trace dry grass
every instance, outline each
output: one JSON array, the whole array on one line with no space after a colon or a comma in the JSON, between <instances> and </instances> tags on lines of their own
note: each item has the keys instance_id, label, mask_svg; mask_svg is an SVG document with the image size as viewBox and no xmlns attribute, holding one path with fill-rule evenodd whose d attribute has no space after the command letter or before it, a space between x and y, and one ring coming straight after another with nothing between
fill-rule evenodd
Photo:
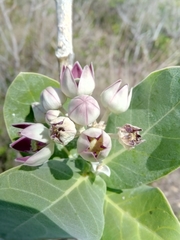
<instances>
[{"instance_id":1,"label":"dry grass","mask_svg":"<svg viewBox=\"0 0 180 240\"><path fill-rule=\"evenodd\" d=\"M177 0L170 1L166 0L149 1L147 0L102 0L98 1L88 0L80 0L74 1L73 18L75 60L79 60L83 64L94 63L96 74L96 79L100 90L109 83L119 78L121 78L130 85L134 85L141 80L152 71L161 68L172 65L178 65L180 57L180 42L178 41L180 33L180 6ZM56 47L56 28L55 5L53 1L43 0L30 0L26 1L18 0L0 0L0 32L1 36L0 53L0 79L1 81L0 90L3 95L8 85L20 71L29 71L38 72L49 76L58 80L58 71L56 59L54 54Z\"/></svg>"}]
</instances>

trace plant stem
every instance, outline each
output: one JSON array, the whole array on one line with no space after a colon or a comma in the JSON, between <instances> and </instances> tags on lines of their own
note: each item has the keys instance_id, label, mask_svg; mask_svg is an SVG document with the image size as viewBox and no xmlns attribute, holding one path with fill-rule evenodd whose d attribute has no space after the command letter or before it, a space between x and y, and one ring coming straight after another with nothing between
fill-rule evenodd
<instances>
[{"instance_id":1,"label":"plant stem","mask_svg":"<svg viewBox=\"0 0 180 240\"><path fill-rule=\"evenodd\" d=\"M67 113L66 109L62 106L61 106L60 110L65 116Z\"/></svg>"},{"instance_id":2,"label":"plant stem","mask_svg":"<svg viewBox=\"0 0 180 240\"><path fill-rule=\"evenodd\" d=\"M107 123L108 118L111 112L107 109L106 109L100 121L101 122Z\"/></svg>"},{"instance_id":3,"label":"plant stem","mask_svg":"<svg viewBox=\"0 0 180 240\"><path fill-rule=\"evenodd\" d=\"M111 138L112 139L118 139L118 137L119 139L118 134L111 133L107 133Z\"/></svg>"},{"instance_id":4,"label":"plant stem","mask_svg":"<svg viewBox=\"0 0 180 240\"><path fill-rule=\"evenodd\" d=\"M65 65L72 65L73 61L73 56L74 56L73 52L72 37L72 8L73 0L55 0L56 5L57 25L57 31L58 29L57 36L57 48L55 54L58 60L59 73L61 73L62 66Z\"/></svg>"}]
</instances>

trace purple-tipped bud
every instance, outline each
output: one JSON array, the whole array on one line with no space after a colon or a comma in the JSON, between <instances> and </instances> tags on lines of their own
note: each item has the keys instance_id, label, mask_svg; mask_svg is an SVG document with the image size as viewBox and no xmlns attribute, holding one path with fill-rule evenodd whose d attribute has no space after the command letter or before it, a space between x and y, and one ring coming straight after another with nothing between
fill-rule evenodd
<instances>
[{"instance_id":1,"label":"purple-tipped bud","mask_svg":"<svg viewBox=\"0 0 180 240\"><path fill-rule=\"evenodd\" d=\"M45 123L45 115L46 111L42 105L42 104L38 102L35 102L31 104L34 115L35 121L38 123Z\"/></svg>"},{"instance_id":2,"label":"purple-tipped bud","mask_svg":"<svg viewBox=\"0 0 180 240\"><path fill-rule=\"evenodd\" d=\"M132 88L128 94L128 86L127 84L120 88L121 82L121 80L117 80L117 81L102 92L101 96L101 100L104 107L109 109L112 112L116 114L118 114L126 111L129 107L132 95Z\"/></svg>"},{"instance_id":3,"label":"purple-tipped bud","mask_svg":"<svg viewBox=\"0 0 180 240\"><path fill-rule=\"evenodd\" d=\"M94 74L93 65L91 64L90 66L86 65L82 70L82 68L79 63L80 62L76 62L73 67L71 71L69 67L63 67L63 69L61 75L60 84L61 82L61 89L64 94L68 97L71 98L81 95L91 95L95 87Z\"/></svg>"},{"instance_id":4,"label":"purple-tipped bud","mask_svg":"<svg viewBox=\"0 0 180 240\"><path fill-rule=\"evenodd\" d=\"M47 88L42 91L40 98L41 102L43 106L46 111L51 110L56 110L60 108L66 100L66 99L65 95L61 92L60 88L47 87Z\"/></svg>"},{"instance_id":5,"label":"purple-tipped bud","mask_svg":"<svg viewBox=\"0 0 180 240\"><path fill-rule=\"evenodd\" d=\"M78 96L72 99L69 104L68 113L69 117L77 124L85 126L90 124L96 120L100 114L100 108L98 103L93 97L86 95L81 95L83 96Z\"/></svg>"},{"instance_id":6,"label":"purple-tipped bud","mask_svg":"<svg viewBox=\"0 0 180 240\"><path fill-rule=\"evenodd\" d=\"M79 155L83 158L88 161L95 162L100 162L105 158L107 157L111 149L111 147L112 145L110 136L104 131L102 129L94 128L90 128L81 133L80 137L78 138L77 145L77 151Z\"/></svg>"},{"instance_id":7,"label":"purple-tipped bud","mask_svg":"<svg viewBox=\"0 0 180 240\"><path fill-rule=\"evenodd\" d=\"M66 145L71 141L73 140L76 134L76 130L75 125L68 117L59 117L51 121L50 134L51 139L55 141L55 142L59 144Z\"/></svg>"}]
</instances>

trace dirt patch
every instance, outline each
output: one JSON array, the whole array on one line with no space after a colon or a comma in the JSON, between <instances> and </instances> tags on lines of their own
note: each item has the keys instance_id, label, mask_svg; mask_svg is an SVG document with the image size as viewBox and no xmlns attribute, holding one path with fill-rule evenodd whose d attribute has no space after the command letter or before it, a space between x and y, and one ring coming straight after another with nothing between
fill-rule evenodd
<instances>
[{"instance_id":1,"label":"dirt patch","mask_svg":"<svg viewBox=\"0 0 180 240\"><path fill-rule=\"evenodd\" d=\"M179 219L180 219L180 186L179 182L180 176L180 169L177 169L177 170L171 173L165 177L157 181L152 184L155 188L156 187L160 188L168 200L174 212Z\"/></svg>"}]
</instances>

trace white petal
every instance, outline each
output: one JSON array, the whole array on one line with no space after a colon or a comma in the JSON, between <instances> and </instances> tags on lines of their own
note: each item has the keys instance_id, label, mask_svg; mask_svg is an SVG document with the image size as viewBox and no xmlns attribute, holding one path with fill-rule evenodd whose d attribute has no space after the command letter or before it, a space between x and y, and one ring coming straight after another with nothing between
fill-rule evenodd
<instances>
[{"instance_id":1,"label":"white petal","mask_svg":"<svg viewBox=\"0 0 180 240\"><path fill-rule=\"evenodd\" d=\"M94 77L94 68L92 62L89 66L93 79Z\"/></svg>"},{"instance_id":2,"label":"white petal","mask_svg":"<svg viewBox=\"0 0 180 240\"><path fill-rule=\"evenodd\" d=\"M101 94L101 101L104 107L107 107L111 102L114 97L117 93L119 89L121 84L121 80L117 80L117 81L104 90Z\"/></svg>"},{"instance_id":3,"label":"white petal","mask_svg":"<svg viewBox=\"0 0 180 240\"><path fill-rule=\"evenodd\" d=\"M87 95L91 95L95 87L95 82L92 76L92 73L89 66L85 66L82 72L82 74L79 82L78 89L78 95L83 95L81 94Z\"/></svg>"},{"instance_id":4,"label":"white petal","mask_svg":"<svg viewBox=\"0 0 180 240\"><path fill-rule=\"evenodd\" d=\"M40 100L42 104L46 111L50 110L54 110L58 109L62 106L66 99L65 95L61 92L60 88L47 87L47 88L42 91L40 98Z\"/></svg>"},{"instance_id":5,"label":"white petal","mask_svg":"<svg viewBox=\"0 0 180 240\"><path fill-rule=\"evenodd\" d=\"M98 162L91 162L92 167L94 172L101 173L103 173L109 177L110 177L111 172L110 169L107 165L103 165Z\"/></svg>"},{"instance_id":6,"label":"white petal","mask_svg":"<svg viewBox=\"0 0 180 240\"><path fill-rule=\"evenodd\" d=\"M118 92L114 97L110 103L109 104L109 109L114 113L118 113L116 114L123 112L125 112L128 108L128 85L124 85Z\"/></svg>"},{"instance_id":7,"label":"white petal","mask_svg":"<svg viewBox=\"0 0 180 240\"><path fill-rule=\"evenodd\" d=\"M50 122L51 126L50 129L50 133L51 139L53 139L56 143L66 145L71 141L73 140L76 134L76 128L74 122L72 121L67 117L59 117L57 118L56 118Z\"/></svg>"},{"instance_id":8,"label":"white petal","mask_svg":"<svg viewBox=\"0 0 180 240\"><path fill-rule=\"evenodd\" d=\"M127 103L128 107L129 108L131 101L132 96L132 92L133 88L131 88L129 93L128 100L128 105Z\"/></svg>"},{"instance_id":9,"label":"white petal","mask_svg":"<svg viewBox=\"0 0 180 240\"><path fill-rule=\"evenodd\" d=\"M91 124L93 122L99 117L100 113L100 108L97 101L92 97L87 95L81 95L83 96L78 96L72 99L69 104L68 110L68 114L71 119L76 123L83 126Z\"/></svg>"},{"instance_id":10,"label":"white petal","mask_svg":"<svg viewBox=\"0 0 180 240\"><path fill-rule=\"evenodd\" d=\"M21 131L21 135L31 139L39 141L44 143L48 143L50 139L49 132L49 131L43 124L39 123L35 124L33 124L26 128Z\"/></svg>"},{"instance_id":11,"label":"white petal","mask_svg":"<svg viewBox=\"0 0 180 240\"><path fill-rule=\"evenodd\" d=\"M68 97L71 98L75 97L77 94L77 86L71 73L70 69L67 66L66 69L64 71L63 76L61 82L61 89L64 94Z\"/></svg>"},{"instance_id":12,"label":"white petal","mask_svg":"<svg viewBox=\"0 0 180 240\"><path fill-rule=\"evenodd\" d=\"M92 168L93 168L93 172L96 172L97 171L97 167L98 167L100 163L98 162L91 162Z\"/></svg>"},{"instance_id":13,"label":"white petal","mask_svg":"<svg viewBox=\"0 0 180 240\"><path fill-rule=\"evenodd\" d=\"M41 165L49 160L49 159L53 153L54 151L54 143L51 142L50 144L40 150L30 157L28 159L24 164L24 165L33 166L37 166Z\"/></svg>"},{"instance_id":14,"label":"white petal","mask_svg":"<svg viewBox=\"0 0 180 240\"><path fill-rule=\"evenodd\" d=\"M45 115L46 122L49 124L50 122L60 116L61 112L58 110L51 110L47 111L47 113Z\"/></svg>"},{"instance_id":15,"label":"white petal","mask_svg":"<svg viewBox=\"0 0 180 240\"><path fill-rule=\"evenodd\" d=\"M35 102L31 104L34 115L34 117L36 121L37 122L44 123L45 121L45 113L46 111L41 103L37 102Z\"/></svg>"},{"instance_id":16,"label":"white petal","mask_svg":"<svg viewBox=\"0 0 180 240\"><path fill-rule=\"evenodd\" d=\"M81 134L87 136L88 136L92 138L97 138L103 134L103 130L98 128L90 128L86 130Z\"/></svg>"},{"instance_id":17,"label":"white petal","mask_svg":"<svg viewBox=\"0 0 180 240\"><path fill-rule=\"evenodd\" d=\"M106 165L99 165L97 168L97 172L99 173L103 173L109 177L110 177L111 172L109 167Z\"/></svg>"}]
</instances>

